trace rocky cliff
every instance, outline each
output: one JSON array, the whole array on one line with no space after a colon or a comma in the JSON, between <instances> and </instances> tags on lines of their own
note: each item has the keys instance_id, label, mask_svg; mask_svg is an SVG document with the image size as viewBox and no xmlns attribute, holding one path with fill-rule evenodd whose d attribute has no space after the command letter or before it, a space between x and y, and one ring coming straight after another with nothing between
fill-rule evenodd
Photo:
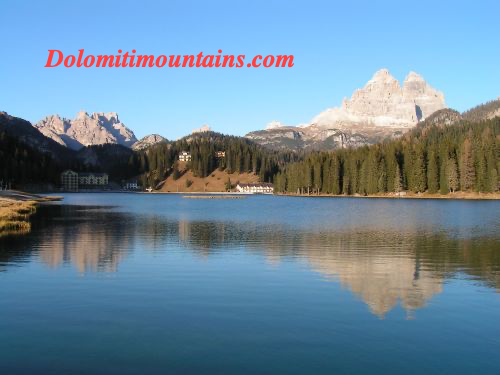
<instances>
[{"instance_id":1,"label":"rocky cliff","mask_svg":"<svg viewBox=\"0 0 500 375\"><path fill-rule=\"evenodd\" d=\"M133 144L132 149L137 151L145 149L159 143L166 142L168 142L167 139L157 134L152 134L147 136L146 136L141 139L140 140Z\"/></svg>"},{"instance_id":2,"label":"rocky cliff","mask_svg":"<svg viewBox=\"0 0 500 375\"><path fill-rule=\"evenodd\" d=\"M402 85L391 75L387 69L380 69L367 83L364 87L355 91L350 99L344 99L341 106L328 109L315 116L309 124L301 125L296 127L284 126L276 120L269 124L266 130L248 133L246 137L266 146L274 148L313 149L328 149L376 143L385 138L399 136L436 111L446 107L444 95L430 86L421 76L413 72L408 74Z\"/></svg>"},{"instance_id":3,"label":"rocky cliff","mask_svg":"<svg viewBox=\"0 0 500 375\"><path fill-rule=\"evenodd\" d=\"M93 113L89 115L87 112L82 111L77 114L75 119L71 120L62 118L58 115L54 115L48 116L34 125L41 133L62 145L77 150L85 146L104 144L119 144L124 146L131 147L137 140L133 132L124 125L119 119L118 114L114 112L102 113Z\"/></svg>"}]
</instances>

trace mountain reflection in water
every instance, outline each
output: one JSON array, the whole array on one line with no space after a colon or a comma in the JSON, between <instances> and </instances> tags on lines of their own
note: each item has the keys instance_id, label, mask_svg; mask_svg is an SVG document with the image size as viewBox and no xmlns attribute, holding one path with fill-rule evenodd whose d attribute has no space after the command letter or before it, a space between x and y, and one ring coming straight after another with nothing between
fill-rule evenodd
<instances>
[{"instance_id":1,"label":"mountain reflection in water","mask_svg":"<svg viewBox=\"0 0 500 375\"><path fill-rule=\"evenodd\" d=\"M425 307L427 302L442 291L444 282L459 272L498 291L500 283L499 239L489 236L474 238L440 231L429 233L407 225L403 230L377 230L347 227L330 230L294 226L284 222L260 224L255 221L193 220L154 214L133 214L104 207L62 205L45 208L29 236L12 238L0 243L5 250L0 253L0 271L8 271L10 266L36 257L49 267L56 268L70 264L80 272L119 272L120 263L139 250L160 254L180 247L203 258L242 250L251 254L264 256L270 263L279 266L279 262L293 260L322 275L325 281L339 282L367 304L372 313L382 318L399 303L411 318L413 310Z\"/></svg>"}]
</instances>

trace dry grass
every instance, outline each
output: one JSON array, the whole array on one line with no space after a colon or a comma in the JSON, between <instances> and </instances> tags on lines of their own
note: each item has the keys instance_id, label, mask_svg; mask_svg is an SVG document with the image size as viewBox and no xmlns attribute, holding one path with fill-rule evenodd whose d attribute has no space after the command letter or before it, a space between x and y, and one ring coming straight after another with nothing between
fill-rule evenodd
<instances>
[{"instance_id":1,"label":"dry grass","mask_svg":"<svg viewBox=\"0 0 500 375\"><path fill-rule=\"evenodd\" d=\"M31 227L29 220L30 216L36 212L36 207L37 201L29 200L31 201L18 201L7 199L0 199L0 236L14 231L20 231L22 232L29 231Z\"/></svg>"},{"instance_id":2,"label":"dry grass","mask_svg":"<svg viewBox=\"0 0 500 375\"><path fill-rule=\"evenodd\" d=\"M210 175L204 178L195 177L190 170L185 170L185 163L179 163L180 170L182 175L175 181L171 175L165 180L164 180L159 191L164 192L226 192L226 183L229 178L233 186L237 183L259 183L259 176L251 173L242 173L244 174L234 173L230 174L225 171L216 170ZM189 180L188 184L185 182Z\"/></svg>"},{"instance_id":3,"label":"dry grass","mask_svg":"<svg viewBox=\"0 0 500 375\"><path fill-rule=\"evenodd\" d=\"M42 202L57 201L62 199L62 197L52 196L41 196L18 191L0 191L0 237L3 236L13 234L20 234L29 232L31 228L30 217L36 212L38 204Z\"/></svg>"}]
</instances>

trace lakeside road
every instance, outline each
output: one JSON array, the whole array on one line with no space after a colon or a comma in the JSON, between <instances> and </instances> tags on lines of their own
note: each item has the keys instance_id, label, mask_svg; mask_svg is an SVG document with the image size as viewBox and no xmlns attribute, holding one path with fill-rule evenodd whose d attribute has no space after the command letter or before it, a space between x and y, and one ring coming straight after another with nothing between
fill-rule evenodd
<instances>
[{"instance_id":1,"label":"lakeside road","mask_svg":"<svg viewBox=\"0 0 500 375\"><path fill-rule=\"evenodd\" d=\"M29 219L36 211L37 207L40 203L54 201L62 200L62 197L58 197L52 196L48 197L12 190L0 191L0 236L13 233L24 233L29 231L31 227Z\"/></svg>"}]
</instances>

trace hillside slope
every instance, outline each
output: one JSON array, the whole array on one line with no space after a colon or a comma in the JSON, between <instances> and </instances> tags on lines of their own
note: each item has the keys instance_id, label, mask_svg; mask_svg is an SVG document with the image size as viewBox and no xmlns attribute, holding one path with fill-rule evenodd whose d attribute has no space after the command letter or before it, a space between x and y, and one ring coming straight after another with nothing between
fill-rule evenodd
<instances>
[{"instance_id":1,"label":"hillside slope","mask_svg":"<svg viewBox=\"0 0 500 375\"><path fill-rule=\"evenodd\" d=\"M227 170L221 171L218 168L206 177L195 177L191 170L187 170L184 163L179 163L179 168L181 172L181 176L175 181L172 175L171 175L160 184L158 191L163 192L227 192L226 185L229 179L233 187L238 183L257 183L260 181L259 176L252 173L237 173L239 172L229 173ZM188 185L188 181L190 181L189 187Z\"/></svg>"}]
</instances>

